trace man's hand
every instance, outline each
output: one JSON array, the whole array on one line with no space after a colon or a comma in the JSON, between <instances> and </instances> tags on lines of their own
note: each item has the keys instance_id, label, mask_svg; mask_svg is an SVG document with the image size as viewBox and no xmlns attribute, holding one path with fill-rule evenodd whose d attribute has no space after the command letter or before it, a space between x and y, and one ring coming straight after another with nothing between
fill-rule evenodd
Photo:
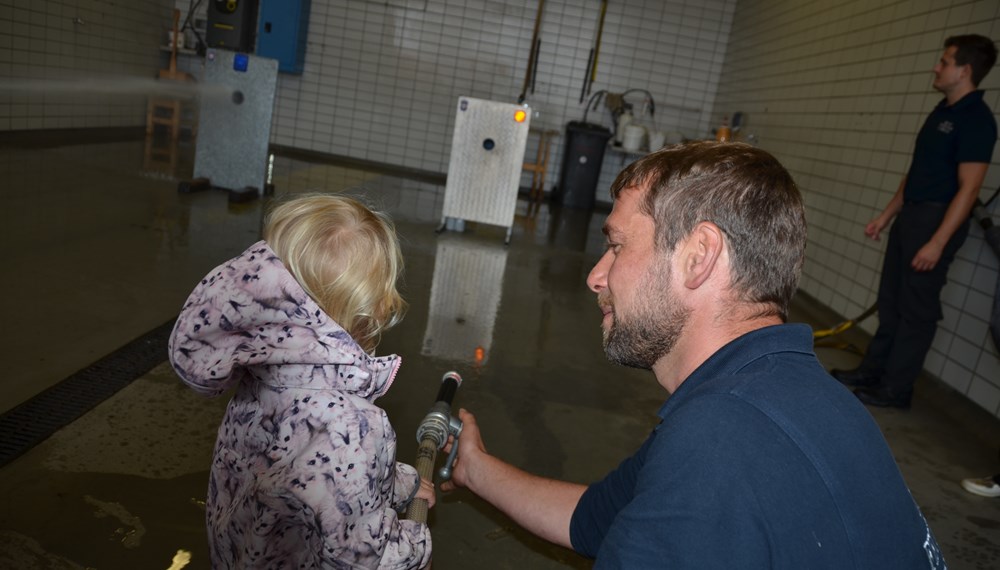
<instances>
[{"instance_id":1,"label":"man's hand","mask_svg":"<svg viewBox=\"0 0 1000 570\"><path fill-rule=\"evenodd\" d=\"M962 225L966 223L979 194L989 163L964 162L959 164L958 171L959 190L950 202L939 226L929 241L919 250L911 262L911 266L915 271L923 272L932 270L939 262L944 248Z\"/></svg>"},{"instance_id":2,"label":"man's hand","mask_svg":"<svg viewBox=\"0 0 1000 570\"><path fill-rule=\"evenodd\" d=\"M460 487L468 487L470 479L470 469L478 458L487 454L476 420L474 415L464 409L460 409L458 414L463 426L458 442L459 450L453 465L452 476L450 480L441 484L442 491L450 491ZM450 435L449 440L444 449L444 453L450 453L452 446L456 444Z\"/></svg>"},{"instance_id":3,"label":"man's hand","mask_svg":"<svg viewBox=\"0 0 1000 570\"><path fill-rule=\"evenodd\" d=\"M941 257L943 248L937 245L933 242L927 242L917 253L911 262L911 267L918 272L924 272L932 270L937 264Z\"/></svg>"},{"instance_id":4,"label":"man's hand","mask_svg":"<svg viewBox=\"0 0 1000 570\"><path fill-rule=\"evenodd\" d=\"M868 223L865 228L864 232L867 237L877 241L880 239L880 234L886 226L887 222L883 220L882 216L879 216Z\"/></svg>"},{"instance_id":5,"label":"man's hand","mask_svg":"<svg viewBox=\"0 0 1000 570\"><path fill-rule=\"evenodd\" d=\"M475 417L465 409L459 409L459 418L463 423L463 429L457 442L458 452L453 466L452 479L440 485L442 490L451 490L461 487L467 488L481 498L499 509L529 531L544 539L568 548L572 548L569 531L571 517L586 487L582 485L536 476L510 465L491 455L486 451ZM456 442L451 439L444 449L448 453Z\"/></svg>"}]
</instances>

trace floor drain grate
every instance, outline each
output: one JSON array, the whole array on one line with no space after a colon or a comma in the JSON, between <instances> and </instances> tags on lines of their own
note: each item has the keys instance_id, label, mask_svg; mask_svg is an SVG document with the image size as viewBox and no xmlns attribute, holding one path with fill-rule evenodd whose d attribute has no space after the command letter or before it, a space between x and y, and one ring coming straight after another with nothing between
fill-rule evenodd
<instances>
[{"instance_id":1,"label":"floor drain grate","mask_svg":"<svg viewBox=\"0 0 1000 570\"><path fill-rule=\"evenodd\" d=\"M4 466L49 437L167 359L167 343L176 319L172 319L89 366L77 372L41 393L0 415L0 467Z\"/></svg>"}]
</instances>

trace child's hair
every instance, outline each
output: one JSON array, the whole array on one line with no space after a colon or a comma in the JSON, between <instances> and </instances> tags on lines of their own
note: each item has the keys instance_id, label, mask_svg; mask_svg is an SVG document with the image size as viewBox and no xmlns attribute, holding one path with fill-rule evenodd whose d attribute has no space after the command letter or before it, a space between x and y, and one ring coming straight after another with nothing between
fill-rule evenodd
<instances>
[{"instance_id":1,"label":"child's hair","mask_svg":"<svg viewBox=\"0 0 1000 570\"><path fill-rule=\"evenodd\" d=\"M355 199L334 195L306 195L282 203L269 212L265 220L264 238L308 294L369 353L377 346L382 332L397 324L402 318L406 305L396 288L403 269L402 255L392 222L386 215L371 210Z\"/></svg>"}]
</instances>

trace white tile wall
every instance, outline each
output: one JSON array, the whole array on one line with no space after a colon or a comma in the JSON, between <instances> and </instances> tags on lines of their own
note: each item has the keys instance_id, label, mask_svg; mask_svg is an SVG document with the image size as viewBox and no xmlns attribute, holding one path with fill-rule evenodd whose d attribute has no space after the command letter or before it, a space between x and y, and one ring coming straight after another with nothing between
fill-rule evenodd
<instances>
[{"instance_id":1,"label":"white tile wall","mask_svg":"<svg viewBox=\"0 0 1000 570\"><path fill-rule=\"evenodd\" d=\"M455 100L461 95L515 102L522 90L538 2L533 0L312 0L304 74L280 76L271 142L306 149L443 173L448 165ZM707 133L736 0L621 0L608 3L593 93L603 89L618 93L634 88L650 90L656 103L657 115L640 117L644 125L696 137ZM118 3L107 0L0 0L0 78L14 80L38 77L152 75L166 62L160 49L170 24L170 7L182 10L182 22L191 4L188 0ZM590 48L595 36L600 3L571 0L547 0L540 30L541 47L534 91L526 100L537 112L533 125L562 131L567 121L581 119L586 105L579 102ZM0 129L141 125L144 121L143 98L134 96L26 95L0 92ZM616 172L633 157L608 153L598 187L601 200ZM562 150L562 136L553 145L546 188L558 181ZM611 126L610 114L602 107L588 115L588 120ZM527 154L534 157L537 141L533 136ZM641 94L628 100L640 106ZM196 17L205 17L203 4Z\"/></svg>"},{"instance_id":2,"label":"white tile wall","mask_svg":"<svg viewBox=\"0 0 1000 570\"><path fill-rule=\"evenodd\" d=\"M534 0L428 0L421 2L313 0L303 76L280 75L272 143L443 173L448 166L456 99L463 95L512 102L521 94L538 2ZM593 92L603 89L619 93L634 87L651 91L658 110L654 121L645 116L645 124L694 136L706 132L736 0L630 0L609 2ZM527 94L527 101L538 113L532 125L562 131L566 122L581 119L586 105L579 102L590 48L595 34L600 2L549 0L545 4L540 34L541 46L534 93ZM597 190L602 198L626 157L608 153ZM562 150L561 137L552 148L546 188L558 181ZM602 108L589 114L588 120L610 126L610 115ZM532 136L526 155L535 156L537 140ZM643 97L628 99L639 104Z\"/></svg>"},{"instance_id":3,"label":"white tile wall","mask_svg":"<svg viewBox=\"0 0 1000 570\"><path fill-rule=\"evenodd\" d=\"M811 233L801 288L846 317L855 317L875 301L884 243L865 239L862 229L890 200L909 164L915 134L940 95L931 89L932 70L947 35L973 32L1000 39L1000 2L993 0L811 0L784 2L774 0L739 0L735 14L714 114L745 112L748 119L745 133L757 135L760 146L774 153L789 168L804 194ZM998 259L982 239L982 230L975 224L950 273L950 281L943 294L945 316L924 367L991 412L1000 416L1000 360L986 329L997 276ZM986 101L995 112L1000 111L1000 70L993 70L980 87L987 90ZM984 202L1000 184L1000 149L996 151L981 195ZM864 329L874 332L876 317L861 324ZM989 208L999 214L1000 199Z\"/></svg>"},{"instance_id":4,"label":"white tile wall","mask_svg":"<svg viewBox=\"0 0 1000 570\"><path fill-rule=\"evenodd\" d=\"M167 56L158 48L166 42L166 31L170 28L173 0L150 0L139 2L117 2L112 0L0 0L0 130L136 126L145 124L146 96L124 89L115 90L116 80L135 77L152 78L166 64ZM40 80L83 81L100 81L104 86L102 93L83 93L75 89L27 89L28 84L36 86Z\"/></svg>"}]
</instances>

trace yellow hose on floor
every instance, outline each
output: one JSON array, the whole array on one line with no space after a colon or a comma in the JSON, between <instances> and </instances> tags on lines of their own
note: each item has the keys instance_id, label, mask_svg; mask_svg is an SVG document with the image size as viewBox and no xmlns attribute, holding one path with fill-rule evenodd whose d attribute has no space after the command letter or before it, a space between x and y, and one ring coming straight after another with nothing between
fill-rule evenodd
<instances>
[{"instance_id":1,"label":"yellow hose on floor","mask_svg":"<svg viewBox=\"0 0 1000 570\"><path fill-rule=\"evenodd\" d=\"M830 340L823 340L841 333L849 329L870 316L877 311L877 303L874 304L857 317L842 322L829 329L813 330L814 347L833 348L848 351L863 355L863 351L858 348L851 343L842 341Z\"/></svg>"}]
</instances>

